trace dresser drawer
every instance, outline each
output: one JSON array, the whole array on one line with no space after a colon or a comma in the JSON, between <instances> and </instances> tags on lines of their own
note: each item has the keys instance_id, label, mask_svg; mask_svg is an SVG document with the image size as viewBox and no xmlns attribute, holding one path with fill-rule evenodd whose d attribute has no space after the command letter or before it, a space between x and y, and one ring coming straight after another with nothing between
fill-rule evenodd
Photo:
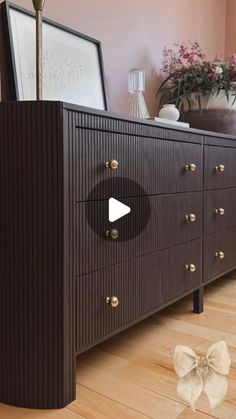
<instances>
[{"instance_id":1,"label":"dresser drawer","mask_svg":"<svg viewBox=\"0 0 236 419\"><path fill-rule=\"evenodd\" d=\"M204 233L207 234L212 233L236 226L236 189L230 189L207 191L204 194Z\"/></svg>"},{"instance_id":2,"label":"dresser drawer","mask_svg":"<svg viewBox=\"0 0 236 419\"><path fill-rule=\"evenodd\" d=\"M137 196L137 191L132 186L127 188L122 184L117 186L116 178L127 178L137 183L142 187L144 191L140 191L138 195L151 194L156 194L191 191L196 191L201 190L202 184L202 146L198 144L183 143L174 141L168 141L149 138L141 138L132 136L81 129L76 130L76 140L74 157L75 161L75 176L76 200L79 201L105 199L115 194L116 197L131 196ZM119 165L117 169L106 168L106 163L116 159ZM186 166L192 163L196 165L196 171L186 170ZM92 189L99 183L104 181L103 187L95 190ZM105 182L109 178L109 183Z\"/></svg>"},{"instance_id":3,"label":"dresser drawer","mask_svg":"<svg viewBox=\"0 0 236 419\"><path fill-rule=\"evenodd\" d=\"M107 268L76 279L76 339L77 353L88 346L97 342L120 328L137 319L173 298L180 296L201 284L201 241L197 240L190 243L178 246ZM114 296L118 298L119 304L116 308L112 308L110 304L106 303L106 298ZM185 268L188 263L196 264L196 272L191 272Z\"/></svg>"},{"instance_id":4,"label":"dresser drawer","mask_svg":"<svg viewBox=\"0 0 236 419\"><path fill-rule=\"evenodd\" d=\"M236 265L236 228L230 229L207 236L204 240L204 280L205 282L213 279Z\"/></svg>"},{"instance_id":5,"label":"dresser drawer","mask_svg":"<svg viewBox=\"0 0 236 419\"><path fill-rule=\"evenodd\" d=\"M196 192L176 195L159 195L149 197L150 209L150 217L145 229L136 237L134 233L138 231L141 219L147 215L147 211L145 208L145 198L141 197L137 198L123 198L122 202L131 208L131 213L113 223L108 222L108 201L89 202L77 204L76 213L76 233L75 258L75 274L79 275L117 263L170 246L196 239L201 237L202 225L202 218L201 214L202 202L201 193ZM117 240L113 241L106 238L106 231L113 229L118 230L119 236ZM92 219L96 228L97 235L91 228L88 220ZM196 220L191 222L191 219L194 214ZM188 215L189 220L185 219Z\"/></svg>"},{"instance_id":6,"label":"dresser drawer","mask_svg":"<svg viewBox=\"0 0 236 419\"><path fill-rule=\"evenodd\" d=\"M211 146L205 146L205 160L204 164L205 168L204 177L204 183L205 189L218 189L223 188L236 187L236 149L234 148L221 147Z\"/></svg>"}]
</instances>

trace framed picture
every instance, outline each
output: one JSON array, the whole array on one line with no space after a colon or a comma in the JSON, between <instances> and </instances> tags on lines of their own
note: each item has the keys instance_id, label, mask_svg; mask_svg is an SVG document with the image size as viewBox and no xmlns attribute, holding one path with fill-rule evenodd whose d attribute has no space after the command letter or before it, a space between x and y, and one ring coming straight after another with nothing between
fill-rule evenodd
<instances>
[{"instance_id":1,"label":"framed picture","mask_svg":"<svg viewBox=\"0 0 236 419\"><path fill-rule=\"evenodd\" d=\"M108 110L106 94L101 46L100 42L96 40L45 18L43 20L43 99L67 102L103 110ZM10 48L4 48L10 56L7 59L9 63L12 82L11 91L15 97L7 98L10 100L35 100L36 96L36 45L35 14L30 12L7 1L1 4L2 20L4 31L4 38Z\"/></svg>"}]
</instances>

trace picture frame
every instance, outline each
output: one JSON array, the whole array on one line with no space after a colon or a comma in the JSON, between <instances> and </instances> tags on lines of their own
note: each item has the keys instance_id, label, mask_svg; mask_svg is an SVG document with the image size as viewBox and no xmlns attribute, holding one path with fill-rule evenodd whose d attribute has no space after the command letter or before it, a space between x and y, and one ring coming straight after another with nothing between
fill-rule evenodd
<instances>
[{"instance_id":1,"label":"picture frame","mask_svg":"<svg viewBox=\"0 0 236 419\"><path fill-rule=\"evenodd\" d=\"M104 70L101 43L97 40L60 24L43 17L43 99L60 101L108 111L108 107L104 75ZM4 52L7 65L2 69L3 75L5 70L5 80L9 87L4 89L8 93L2 94L2 99L9 100L35 100L36 96L36 47L35 14L8 1L4 1L1 5L1 15L3 40L0 50L2 56ZM4 75L2 78L4 83Z\"/></svg>"}]
</instances>

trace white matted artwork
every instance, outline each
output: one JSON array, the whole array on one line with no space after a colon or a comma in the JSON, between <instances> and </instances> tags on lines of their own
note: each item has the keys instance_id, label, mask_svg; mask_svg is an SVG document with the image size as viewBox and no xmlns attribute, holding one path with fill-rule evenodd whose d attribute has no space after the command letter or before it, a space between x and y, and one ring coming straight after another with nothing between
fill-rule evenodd
<instances>
[{"instance_id":1,"label":"white matted artwork","mask_svg":"<svg viewBox=\"0 0 236 419\"><path fill-rule=\"evenodd\" d=\"M101 50L100 42L50 21L44 18L43 25L43 100L57 100L81 105L103 110L107 109ZM36 69L35 58L36 54L35 27L35 18L33 14L7 3L7 15L9 36L11 48L12 62L16 95L16 100L35 100L36 94Z\"/></svg>"}]
</instances>

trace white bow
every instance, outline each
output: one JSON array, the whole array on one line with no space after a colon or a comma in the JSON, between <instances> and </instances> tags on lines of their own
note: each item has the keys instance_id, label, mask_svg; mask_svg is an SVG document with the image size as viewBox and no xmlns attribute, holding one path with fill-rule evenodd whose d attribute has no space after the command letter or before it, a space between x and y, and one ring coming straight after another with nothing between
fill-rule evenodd
<instances>
[{"instance_id":1,"label":"white bow","mask_svg":"<svg viewBox=\"0 0 236 419\"><path fill-rule=\"evenodd\" d=\"M231 361L226 343L223 340L213 345L208 349L206 356L200 356L198 357L192 349L186 346L177 345L174 354L174 367L179 380L177 386L177 391L180 397L191 406L194 411L195 409L195 404L203 391L205 393L209 400L211 408L214 408L221 403L225 396L228 388L228 382L225 376L229 374Z\"/></svg>"}]
</instances>

